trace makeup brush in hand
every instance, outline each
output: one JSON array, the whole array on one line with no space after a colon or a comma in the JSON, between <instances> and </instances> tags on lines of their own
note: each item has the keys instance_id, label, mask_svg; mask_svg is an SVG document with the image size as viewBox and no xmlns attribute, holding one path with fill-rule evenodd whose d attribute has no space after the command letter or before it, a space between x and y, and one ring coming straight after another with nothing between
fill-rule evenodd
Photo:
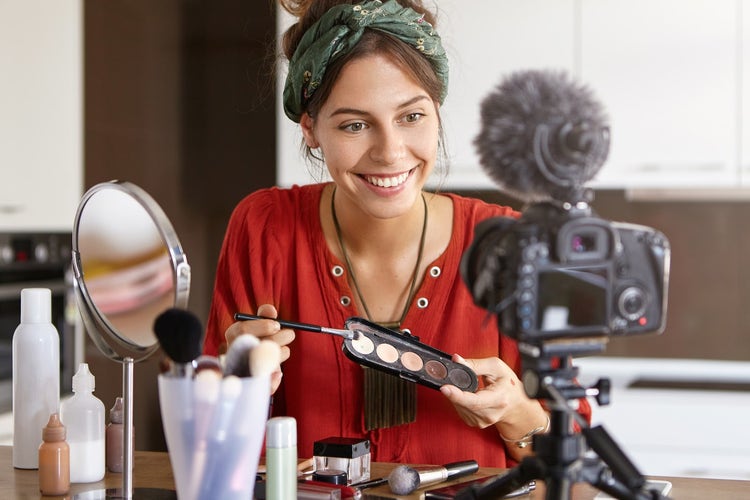
<instances>
[{"instance_id":1,"label":"makeup brush in hand","mask_svg":"<svg viewBox=\"0 0 750 500\"><path fill-rule=\"evenodd\" d=\"M154 322L153 329L162 349L171 360L170 375L180 377L192 376L193 367L191 362L200 356L202 348L203 327L199 319L189 311L177 308L170 308L161 313Z\"/></svg>"}]
</instances>

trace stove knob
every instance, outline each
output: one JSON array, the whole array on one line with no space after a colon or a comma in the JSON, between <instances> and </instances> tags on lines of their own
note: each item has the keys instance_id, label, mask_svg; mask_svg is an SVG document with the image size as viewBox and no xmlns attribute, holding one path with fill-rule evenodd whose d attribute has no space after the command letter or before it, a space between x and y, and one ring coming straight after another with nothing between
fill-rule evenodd
<instances>
[{"instance_id":1,"label":"stove knob","mask_svg":"<svg viewBox=\"0 0 750 500\"><path fill-rule=\"evenodd\" d=\"M14 259L14 254L13 250L10 245L5 245L0 246L0 262L7 264L12 263Z\"/></svg>"},{"instance_id":2,"label":"stove knob","mask_svg":"<svg viewBox=\"0 0 750 500\"><path fill-rule=\"evenodd\" d=\"M42 263L46 263L49 259L49 250L48 246L44 243L40 243L35 246L34 251L35 261Z\"/></svg>"}]
</instances>

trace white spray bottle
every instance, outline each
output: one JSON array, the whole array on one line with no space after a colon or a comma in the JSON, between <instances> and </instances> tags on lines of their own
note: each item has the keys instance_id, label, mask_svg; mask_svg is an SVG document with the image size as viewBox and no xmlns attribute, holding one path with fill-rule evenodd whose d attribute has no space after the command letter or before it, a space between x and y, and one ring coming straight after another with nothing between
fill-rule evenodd
<instances>
[{"instance_id":1,"label":"white spray bottle","mask_svg":"<svg viewBox=\"0 0 750 500\"><path fill-rule=\"evenodd\" d=\"M38 469L38 450L42 442L42 432L52 413L57 413L59 406L60 367L59 358L59 335L51 320L51 290L43 288L30 288L21 290L21 308L20 323L14 333L12 341L12 401L14 427L13 436L12 459L14 468Z\"/></svg>"}]
</instances>

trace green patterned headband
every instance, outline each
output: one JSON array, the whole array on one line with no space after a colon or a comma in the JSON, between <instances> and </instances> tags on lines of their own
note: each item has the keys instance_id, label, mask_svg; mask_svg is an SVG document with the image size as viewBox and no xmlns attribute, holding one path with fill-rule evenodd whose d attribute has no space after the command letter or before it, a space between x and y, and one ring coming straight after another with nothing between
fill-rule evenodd
<instances>
[{"instance_id":1,"label":"green patterned headband","mask_svg":"<svg viewBox=\"0 0 750 500\"><path fill-rule=\"evenodd\" d=\"M328 66L351 50L360 40L366 28L383 31L416 48L428 59L443 84L443 89L439 100L442 104L447 92L448 74L448 62L438 34L422 15L409 8L404 8L395 0L380 1L374 0L355 5L347 4L338 5L331 8L314 24L304 34L291 60L283 94L283 102L286 115L295 122L299 122L306 104L320 85Z\"/></svg>"}]
</instances>

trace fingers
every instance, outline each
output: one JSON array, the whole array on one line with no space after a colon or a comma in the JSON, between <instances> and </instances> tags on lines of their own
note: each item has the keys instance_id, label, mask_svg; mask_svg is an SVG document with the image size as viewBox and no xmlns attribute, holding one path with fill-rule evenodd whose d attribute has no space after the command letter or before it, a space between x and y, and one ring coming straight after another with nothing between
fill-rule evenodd
<instances>
[{"instance_id":1,"label":"fingers","mask_svg":"<svg viewBox=\"0 0 750 500\"><path fill-rule=\"evenodd\" d=\"M225 334L228 345L230 344L240 335L249 333L260 339L268 339L277 343L281 348L280 357L282 362L286 361L290 356L290 349L288 346L295 338L295 334L292 329L282 328L278 322L271 319L259 319L255 320L239 321L232 324L227 330ZM264 304L258 307L257 315L269 318L276 318L278 313L275 307L270 304Z\"/></svg>"}]
</instances>

